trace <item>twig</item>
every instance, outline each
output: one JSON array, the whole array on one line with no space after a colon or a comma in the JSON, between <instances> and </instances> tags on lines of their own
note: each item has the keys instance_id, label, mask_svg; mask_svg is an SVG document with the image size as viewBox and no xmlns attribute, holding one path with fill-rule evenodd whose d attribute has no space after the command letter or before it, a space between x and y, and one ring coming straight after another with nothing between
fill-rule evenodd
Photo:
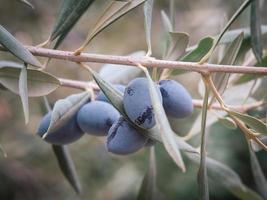
<instances>
[{"instance_id":1,"label":"twig","mask_svg":"<svg viewBox=\"0 0 267 200\"><path fill-rule=\"evenodd\" d=\"M33 54L37 56L66 60L74 62L88 62L105 63L127 65L131 65L136 66L136 63L140 63L143 66L150 67L154 68L154 67L163 69L164 68L177 69L202 73L209 73L218 72L231 73L254 74L263 75L267 75L267 67L240 66L209 64L207 63L201 64L194 62L169 61L165 60L156 59L149 57L134 58L129 56L120 56L108 55L96 54L82 53L79 55L75 56L74 52L68 51L55 50L37 47L30 46L26 46L29 51ZM0 50L4 50L1 46Z\"/></svg>"},{"instance_id":2,"label":"twig","mask_svg":"<svg viewBox=\"0 0 267 200\"><path fill-rule=\"evenodd\" d=\"M99 91L99 89L98 85L92 82L79 81L75 80L59 78L59 79L61 86L66 87L74 88L76 89L85 90L86 88L90 88L94 90L95 91ZM258 101L252 103L240 105L232 106L234 105L227 105L228 108L233 109L239 112L244 113L248 111L249 110L262 106L267 105L267 102L262 101ZM203 106L203 100L193 99L193 104L195 108L202 108ZM221 105L217 103L213 103L210 109L215 110L223 110L221 107Z\"/></svg>"}]
</instances>

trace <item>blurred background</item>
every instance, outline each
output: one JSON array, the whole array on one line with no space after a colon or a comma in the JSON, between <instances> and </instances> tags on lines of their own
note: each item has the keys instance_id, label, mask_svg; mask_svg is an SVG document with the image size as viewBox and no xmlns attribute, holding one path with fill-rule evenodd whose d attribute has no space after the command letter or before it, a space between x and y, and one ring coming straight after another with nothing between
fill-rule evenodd
<instances>
[{"instance_id":1,"label":"blurred background","mask_svg":"<svg viewBox=\"0 0 267 200\"><path fill-rule=\"evenodd\" d=\"M87 135L77 142L69 146L83 186L83 193L79 198L64 178L58 166L50 145L42 141L35 133L42 115L46 112L41 98L30 98L30 123L25 125L20 100L18 96L7 91L0 91L0 142L7 155L6 159L0 152L0 199L6 200L73 199L94 199L98 200L107 199L121 200L126 199L135 199L147 167L149 151L144 149L130 156L117 156L107 153L105 146L105 138L98 138ZM6 28L18 39L26 45L37 45L47 39L55 22L60 4L60 0L28 0L35 6L34 10L18 1L12 0L0 0L0 24ZM243 1L239 0L176 0L177 11L176 22L176 31L187 32L190 36L190 44L193 45L204 36L218 34L229 18ZM143 8L139 7L129 13L99 34L90 44L86 51L92 53L124 55L140 50L146 50L146 45L143 24ZM216 123L209 128L208 152L210 156L232 167L241 177L244 183L253 189L257 191L251 172L247 145L242 133L238 130L230 130L218 123ZM157 174L157 184L162 199L198 199L198 195L196 178L198 168L185 158L188 172L182 174L161 145L156 144ZM106 0L99 0L93 4L72 30L60 47L61 49L73 51L80 46L105 5ZM155 9L153 15L152 34L153 56L158 58L162 56L163 42L162 23L160 13L162 9L169 14L169 1L163 0L155 0ZM58 77L88 81L90 77L88 73L73 63L56 60L52 60L47 68L48 71ZM194 98L200 98L199 89L199 76L193 72L176 78L186 86ZM181 135L186 135L200 110L196 110L193 116L184 120L172 121L173 128ZM237 199L226 190L216 184L210 184L211 200ZM59 88L47 97L52 104L57 100L80 91L67 88ZM232 28L249 27L249 9L247 9L233 25ZM261 151L258 155L264 172L267 172L267 154ZM266 114L266 108L254 109L251 114L261 118ZM7 53L0 52L0 60L15 60L13 56ZM266 2L262 7L263 24L267 24ZM96 69L100 69L101 64L89 64Z\"/></svg>"}]
</instances>

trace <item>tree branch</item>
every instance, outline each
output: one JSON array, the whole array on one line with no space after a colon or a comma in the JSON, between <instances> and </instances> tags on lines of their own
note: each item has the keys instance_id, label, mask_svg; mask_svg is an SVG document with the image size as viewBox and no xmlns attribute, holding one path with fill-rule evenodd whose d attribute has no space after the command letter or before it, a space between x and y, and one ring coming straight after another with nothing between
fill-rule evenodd
<instances>
[{"instance_id":1,"label":"tree branch","mask_svg":"<svg viewBox=\"0 0 267 200\"><path fill-rule=\"evenodd\" d=\"M248 74L263 75L267 75L267 67L242 66L223 65L213 64L203 63L205 64L200 64L195 62L191 62L171 61L155 59L150 57L146 57L146 56L138 58L134 58L129 56L120 56L108 55L96 54L82 53L79 55L74 55L74 52L49 49L37 47L29 46L25 46L33 55L38 56L57 59L66 60L74 62L86 62L105 63L127 65L131 65L136 66L137 63L147 67L158 68L163 68L178 69L188 71L192 71L200 73L211 73L215 72L234 73ZM4 50L1 46L0 50Z\"/></svg>"},{"instance_id":2,"label":"tree branch","mask_svg":"<svg viewBox=\"0 0 267 200\"><path fill-rule=\"evenodd\" d=\"M90 88L94 90L95 91L99 91L99 89L98 85L92 82L88 82L75 80L68 79L58 78L60 82L60 85L64 87L68 87L77 89L84 90L87 88ZM267 104L267 102L262 101L259 101L248 104L240 105L233 106L231 105L226 105L230 108L233 109L242 113L244 113L251 109L257 108L258 107L263 106ZM203 101L201 100L193 99L193 103L195 108L202 108L203 106ZM213 103L215 104L212 104L211 109L216 110L223 110L221 107L221 105L217 103Z\"/></svg>"}]
</instances>

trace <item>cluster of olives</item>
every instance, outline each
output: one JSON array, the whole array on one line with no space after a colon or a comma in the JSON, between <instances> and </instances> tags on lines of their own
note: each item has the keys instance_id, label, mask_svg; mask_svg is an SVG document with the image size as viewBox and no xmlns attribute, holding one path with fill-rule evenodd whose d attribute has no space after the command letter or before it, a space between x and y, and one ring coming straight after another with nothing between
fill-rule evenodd
<instances>
[{"instance_id":1,"label":"cluster of olives","mask_svg":"<svg viewBox=\"0 0 267 200\"><path fill-rule=\"evenodd\" d=\"M58 145L63 145L68 144L77 140L85 133L86 133L96 136L107 136L107 141L106 146L108 151L117 154L123 155L133 153L146 146L153 145L154 142L146 137L142 134L126 120L122 117L116 109L112 106L107 98L101 90L95 101L91 101L81 107L79 111L64 125L52 133L49 134L44 140L50 143ZM155 124L155 119L152 105L150 97L148 81L146 78L136 78L129 83L127 87L120 85L115 85L115 88L122 93L124 93L123 102L125 111L131 121L139 127L143 129L151 129ZM170 117L179 118L183 118L191 114L193 110L192 98L185 88L180 84L173 80L161 80L158 85L155 83L158 95L166 113ZM41 121L39 126L38 133L42 137L48 129L51 118L51 113L47 113Z\"/></svg>"}]
</instances>

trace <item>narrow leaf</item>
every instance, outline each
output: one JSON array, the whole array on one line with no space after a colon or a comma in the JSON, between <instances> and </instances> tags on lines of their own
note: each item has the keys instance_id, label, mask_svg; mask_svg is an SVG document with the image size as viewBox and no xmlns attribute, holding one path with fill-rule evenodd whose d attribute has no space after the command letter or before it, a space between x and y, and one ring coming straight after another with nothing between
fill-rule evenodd
<instances>
[{"instance_id":1,"label":"narrow leaf","mask_svg":"<svg viewBox=\"0 0 267 200\"><path fill-rule=\"evenodd\" d=\"M232 110L228 112L230 113L229 114L237 118L247 125L248 126L254 130L258 133L265 135L267 135L267 124L266 124L260 120L254 117L250 116L246 114L243 114Z\"/></svg>"},{"instance_id":2,"label":"narrow leaf","mask_svg":"<svg viewBox=\"0 0 267 200\"><path fill-rule=\"evenodd\" d=\"M29 120L29 111L28 94L27 77L27 67L25 64L25 66L21 68L21 71L19 77L19 93L21 100L23 108L24 115L25 119L25 124L27 124Z\"/></svg>"},{"instance_id":3,"label":"narrow leaf","mask_svg":"<svg viewBox=\"0 0 267 200\"><path fill-rule=\"evenodd\" d=\"M175 25L176 13L176 9L175 0L170 0L169 7L170 5L170 10L169 8L170 12L170 20L174 31L175 29Z\"/></svg>"},{"instance_id":4,"label":"narrow leaf","mask_svg":"<svg viewBox=\"0 0 267 200\"><path fill-rule=\"evenodd\" d=\"M201 200L209 200L209 191L208 180L206 162L206 141L207 137L206 126L207 113L208 109L209 93L209 87L206 83L205 86L205 93L203 102L201 126L201 144L200 153L201 151L200 158L200 164L198 172L198 182L200 197Z\"/></svg>"},{"instance_id":5,"label":"narrow leaf","mask_svg":"<svg viewBox=\"0 0 267 200\"><path fill-rule=\"evenodd\" d=\"M189 42L189 38L188 34L180 32L169 32L170 38L170 40L167 49L167 53L165 57L165 59L170 60L178 60L185 52Z\"/></svg>"},{"instance_id":6,"label":"narrow leaf","mask_svg":"<svg viewBox=\"0 0 267 200\"><path fill-rule=\"evenodd\" d=\"M226 165L215 160L207 157L206 163L208 172L208 175L209 179L225 188L238 198L242 200L263 200L259 195L244 185L241 180L237 173L234 172L231 168ZM198 164L200 163L200 160L199 155L190 153L186 153L186 154L189 158L189 159Z\"/></svg>"},{"instance_id":7,"label":"narrow leaf","mask_svg":"<svg viewBox=\"0 0 267 200\"><path fill-rule=\"evenodd\" d=\"M14 55L23 61L29 64L37 67L41 67L42 66L40 62L28 51L25 47L2 26L0 24L0 44L1 44L9 51Z\"/></svg>"},{"instance_id":8,"label":"narrow leaf","mask_svg":"<svg viewBox=\"0 0 267 200\"><path fill-rule=\"evenodd\" d=\"M209 52L213 45L214 41L214 39L210 37L206 37L202 39L201 39L197 46L192 50L185 55L180 59L181 61L190 62L198 62ZM182 71L177 69L172 71L171 75L175 76L181 73L181 72Z\"/></svg>"},{"instance_id":9,"label":"narrow leaf","mask_svg":"<svg viewBox=\"0 0 267 200\"><path fill-rule=\"evenodd\" d=\"M242 43L244 36L244 34L242 33L240 34L239 34L235 40L231 43L230 44L225 54L220 63L220 64L227 65L233 65L236 59ZM212 77L214 84L220 94L223 94L228 84L228 81L230 77L230 74L228 73L215 73ZM212 104L215 98L214 95L210 101L210 105Z\"/></svg>"},{"instance_id":10,"label":"narrow leaf","mask_svg":"<svg viewBox=\"0 0 267 200\"><path fill-rule=\"evenodd\" d=\"M174 133L171 128L169 122L167 118L164 110L162 104L159 99L154 83L151 78L147 69L143 68L144 71L149 82L149 88L153 109L155 115L156 121L156 125L160 131L162 140L165 147L167 151L179 168L184 172L186 171L185 167L179 148L177 148L177 144L175 141Z\"/></svg>"},{"instance_id":11,"label":"narrow leaf","mask_svg":"<svg viewBox=\"0 0 267 200\"><path fill-rule=\"evenodd\" d=\"M32 9L34 9L33 3L32 5L29 1L25 0L18 0L28 6Z\"/></svg>"},{"instance_id":12,"label":"narrow leaf","mask_svg":"<svg viewBox=\"0 0 267 200\"><path fill-rule=\"evenodd\" d=\"M216 47L219 43L221 39L227 30L238 17L250 4L253 0L247 0L243 2L243 3L234 14L225 26L221 32L216 39L213 45L213 46L207 54L201 59L200 63L204 63L208 61L208 60L212 54Z\"/></svg>"},{"instance_id":13,"label":"narrow leaf","mask_svg":"<svg viewBox=\"0 0 267 200\"><path fill-rule=\"evenodd\" d=\"M157 199L156 182L156 165L155 150L153 146L150 149L149 165L146 173L142 182L137 199L138 200L153 200Z\"/></svg>"},{"instance_id":14,"label":"narrow leaf","mask_svg":"<svg viewBox=\"0 0 267 200\"><path fill-rule=\"evenodd\" d=\"M77 174L75 166L70 154L67 146L62 146L52 145L53 151L54 152L58 162L60 168L62 172L68 181L77 193L80 194L82 190L82 187Z\"/></svg>"},{"instance_id":15,"label":"narrow leaf","mask_svg":"<svg viewBox=\"0 0 267 200\"><path fill-rule=\"evenodd\" d=\"M152 14L153 10L154 0L147 0L144 5L145 26L146 40L148 49L147 54L147 55L151 55L152 54L151 37L151 32L152 18Z\"/></svg>"},{"instance_id":16,"label":"narrow leaf","mask_svg":"<svg viewBox=\"0 0 267 200\"><path fill-rule=\"evenodd\" d=\"M63 174L72 187L73 187L77 194L80 194L82 190L81 184L73 161L69 152L68 147L63 145L64 146L56 145L52 145L52 148L55 155L60 168ZM47 112L51 112L53 110L52 109L46 96L43 97L44 102Z\"/></svg>"},{"instance_id":17,"label":"narrow leaf","mask_svg":"<svg viewBox=\"0 0 267 200\"><path fill-rule=\"evenodd\" d=\"M52 41L62 34L65 35L67 34L80 18L88 8L94 1L95 0L64 0L61 5L59 15L56 23L51 34L50 39Z\"/></svg>"},{"instance_id":18,"label":"narrow leaf","mask_svg":"<svg viewBox=\"0 0 267 200\"><path fill-rule=\"evenodd\" d=\"M61 127L74 115L76 114L76 113L80 108L82 106L89 101L90 97L91 96L89 92L81 92L83 93L74 94L67 97L68 98L58 100L55 104L51 115L51 119L49 127L47 131L43 136L44 139L47 135Z\"/></svg>"},{"instance_id":19,"label":"narrow leaf","mask_svg":"<svg viewBox=\"0 0 267 200\"><path fill-rule=\"evenodd\" d=\"M251 37L252 49L255 56L258 61L260 61L262 57L263 52L263 48L262 43L263 43L261 29L261 16L260 1L258 0L254 0L251 4L250 24L251 32Z\"/></svg>"},{"instance_id":20,"label":"narrow leaf","mask_svg":"<svg viewBox=\"0 0 267 200\"><path fill-rule=\"evenodd\" d=\"M226 127L230 129L234 129L233 130L237 128L237 126L234 121L230 118L229 117L226 117L222 118L218 118L218 121Z\"/></svg>"},{"instance_id":21,"label":"narrow leaf","mask_svg":"<svg viewBox=\"0 0 267 200\"><path fill-rule=\"evenodd\" d=\"M261 167L259 162L255 153L250 146L252 145L249 145L250 159L251 168L254 179L255 182L258 189L260 193L263 197L265 199L267 199L267 189L266 191L267 185L267 181Z\"/></svg>"},{"instance_id":22,"label":"narrow leaf","mask_svg":"<svg viewBox=\"0 0 267 200\"><path fill-rule=\"evenodd\" d=\"M26 81L28 89L28 96L31 97L37 97L46 95L52 92L59 87L60 83L58 79L51 75L45 72L39 70L27 69L27 79ZM0 82L4 87L17 94L20 94L19 84L19 80L21 75L21 69L23 69L23 65L17 64L18 63L5 62L1 62L0 60ZM1 66L3 64L5 66Z\"/></svg>"},{"instance_id":23,"label":"narrow leaf","mask_svg":"<svg viewBox=\"0 0 267 200\"><path fill-rule=\"evenodd\" d=\"M96 24L92 32L89 32L85 41L82 46L78 49L77 48L76 53L78 53L82 51L89 43L95 36L111 24L130 11L146 1L147 0L133 0L125 1L113 0L107 8L103 13L101 17L98 19Z\"/></svg>"},{"instance_id":24,"label":"narrow leaf","mask_svg":"<svg viewBox=\"0 0 267 200\"><path fill-rule=\"evenodd\" d=\"M173 31L173 28L170 20L166 13L162 10L161 11L161 17L165 33L167 34L172 31Z\"/></svg>"}]
</instances>

